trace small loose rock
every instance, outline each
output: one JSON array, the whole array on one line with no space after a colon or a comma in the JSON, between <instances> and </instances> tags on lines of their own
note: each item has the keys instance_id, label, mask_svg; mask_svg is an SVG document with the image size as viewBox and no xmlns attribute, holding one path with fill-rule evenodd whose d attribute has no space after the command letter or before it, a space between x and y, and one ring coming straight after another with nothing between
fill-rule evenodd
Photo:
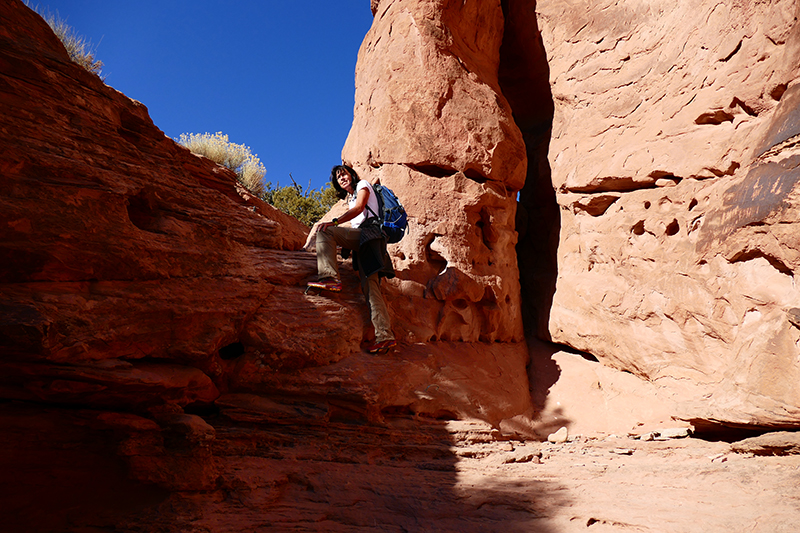
<instances>
[{"instance_id":1,"label":"small loose rock","mask_svg":"<svg viewBox=\"0 0 800 533\"><path fill-rule=\"evenodd\" d=\"M566 427L562 427L557 431L549 435L547 440L551 443L556 444L561 444L565 443L568 439L569 435L568 434L568 430Z\"/></svg>"},{"instance_id":2,"label":"small loose rock","mask_svg":"<svg viewBox=\"0 0 800 533\"><path fill-rule=\"evenodd\" d=\"M635 450L634 449L626 448L616 448L611 452L620 455L631 455L633 454Z\"/></svg>"}]
</instances>

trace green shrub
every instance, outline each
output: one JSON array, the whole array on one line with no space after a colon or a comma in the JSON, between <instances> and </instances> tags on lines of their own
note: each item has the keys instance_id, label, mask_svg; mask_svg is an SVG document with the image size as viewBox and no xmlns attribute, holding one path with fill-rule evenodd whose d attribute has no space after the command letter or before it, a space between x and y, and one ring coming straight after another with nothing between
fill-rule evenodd
<instances>
[{"instance_id":1,"label":"green shrub","mask_svg":"<svg viewBox=\"0 0 800 533\"><path fill-rule=\"evenodd\" d=\"M68 53L71 60L84 68L88 71L102 78L101 73L103 62L95 58L95 52L92 48L90 42L81 36L60 17L57 12L54 15L48 11L44 12L40 11L38 6L32 7L27 0L26 0L25 5L32 9L44 19L64 45Z\"/></svg>"},{"instance_id":2,"label":"green shrub","mask_svg":"<svg viewBox=\"0 0 800 533\"><path fill-rule=\"evenodd\" d=\"M276 208L296 218L302 223L309 227L321 219L339 199L336 196L335 191L329 183L319 190L308 189L304 191L290 176L292 185L272 189L272 184L267 182L266 191L261 197Z\"/></svg>"},{"instance_id":3,"label":"green shrub","mask_svg":"<svg viewBox=\"0 0 800 533\"><path fill-rule=\"evenodd\" d=\"M257 196L263 195L265 191L263 183L263 178L266 172L265 168L256 155L252 153L249 147L230 142L227 135L218 132L212 135L208 133L202 134L181 134L177 142L196 154L204 156L219 164L231 169L236 173L239 181Z\"/></svg>"}]
</instances>

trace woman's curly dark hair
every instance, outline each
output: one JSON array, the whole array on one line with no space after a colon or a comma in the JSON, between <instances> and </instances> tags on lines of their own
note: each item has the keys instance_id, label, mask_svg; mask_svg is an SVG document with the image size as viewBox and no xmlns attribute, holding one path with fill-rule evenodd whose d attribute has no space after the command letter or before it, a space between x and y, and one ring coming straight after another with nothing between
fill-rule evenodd
<instances>
[{"instance_id":1,"label":"woman's curly dark hair","mask_svg":"<svg viewBox=\"0 0 800 533\"><path fill-rule=\"evenodd\" d=\"M337 175L340 171L346 171L351 176L353 189L355 190L360 179L354 169L346 165L337 165L332 168L330 177L330 181L336 192L336 196L341 200L343 200L348 196L348 192L342 188L338 182Z\"/></svg>"}]
</instances>

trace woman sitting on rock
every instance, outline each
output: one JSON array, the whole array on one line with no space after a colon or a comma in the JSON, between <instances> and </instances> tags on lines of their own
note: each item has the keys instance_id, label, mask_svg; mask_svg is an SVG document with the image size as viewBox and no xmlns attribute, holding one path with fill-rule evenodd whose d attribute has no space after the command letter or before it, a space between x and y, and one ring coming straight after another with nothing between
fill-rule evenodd
<instances>
[{"instance_id":1,"label":"woman sitting on rock","mask_svg":"<svg viewBox=\"0 0 800 533\"><path fill-rule=\"evenodd\" d=\"M360 180L356 172L349 166L337 165L332 168L330 180L340 199L347 199L349 206L348 211L332 221L319 224L316 239L316 249L319 280L307 283L309 287L338 292L342 288L336 257L337 245L354 252L353 261L359 272L363 292L366 298L375 332L375 342L366 348L369 353L383 353L396 345L387 308L380 289L380 277L393 278L394 273L377 216L379 209L378 199L370 183L365 180ZM339 224L350 221L352 227L343 227Z\"/></svg>"}]
</instances>

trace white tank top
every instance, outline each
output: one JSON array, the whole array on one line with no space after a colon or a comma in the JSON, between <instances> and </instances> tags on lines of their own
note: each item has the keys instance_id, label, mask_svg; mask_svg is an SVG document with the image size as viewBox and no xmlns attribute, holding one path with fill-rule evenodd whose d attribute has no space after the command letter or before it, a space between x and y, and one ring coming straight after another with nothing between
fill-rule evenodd
<instances>
[{"instance_id":1,"label":"white tank top","mask_svg":"<svg viewBox=\"0 0 800 533\"><path fill-rule=\"evenodd\" d=\"M357 183L356 190L356 194L352 196L349 202L349 207L353 208L356 204L358 192L367 187L369 194L367 205L371 211L367 210L366 208L358 215L351 220L352 227L357 228L363 223L365 219L373 216L377 216L379 209L377 197L370 183L362 179Z\"/></svg>"}]
</instances>

